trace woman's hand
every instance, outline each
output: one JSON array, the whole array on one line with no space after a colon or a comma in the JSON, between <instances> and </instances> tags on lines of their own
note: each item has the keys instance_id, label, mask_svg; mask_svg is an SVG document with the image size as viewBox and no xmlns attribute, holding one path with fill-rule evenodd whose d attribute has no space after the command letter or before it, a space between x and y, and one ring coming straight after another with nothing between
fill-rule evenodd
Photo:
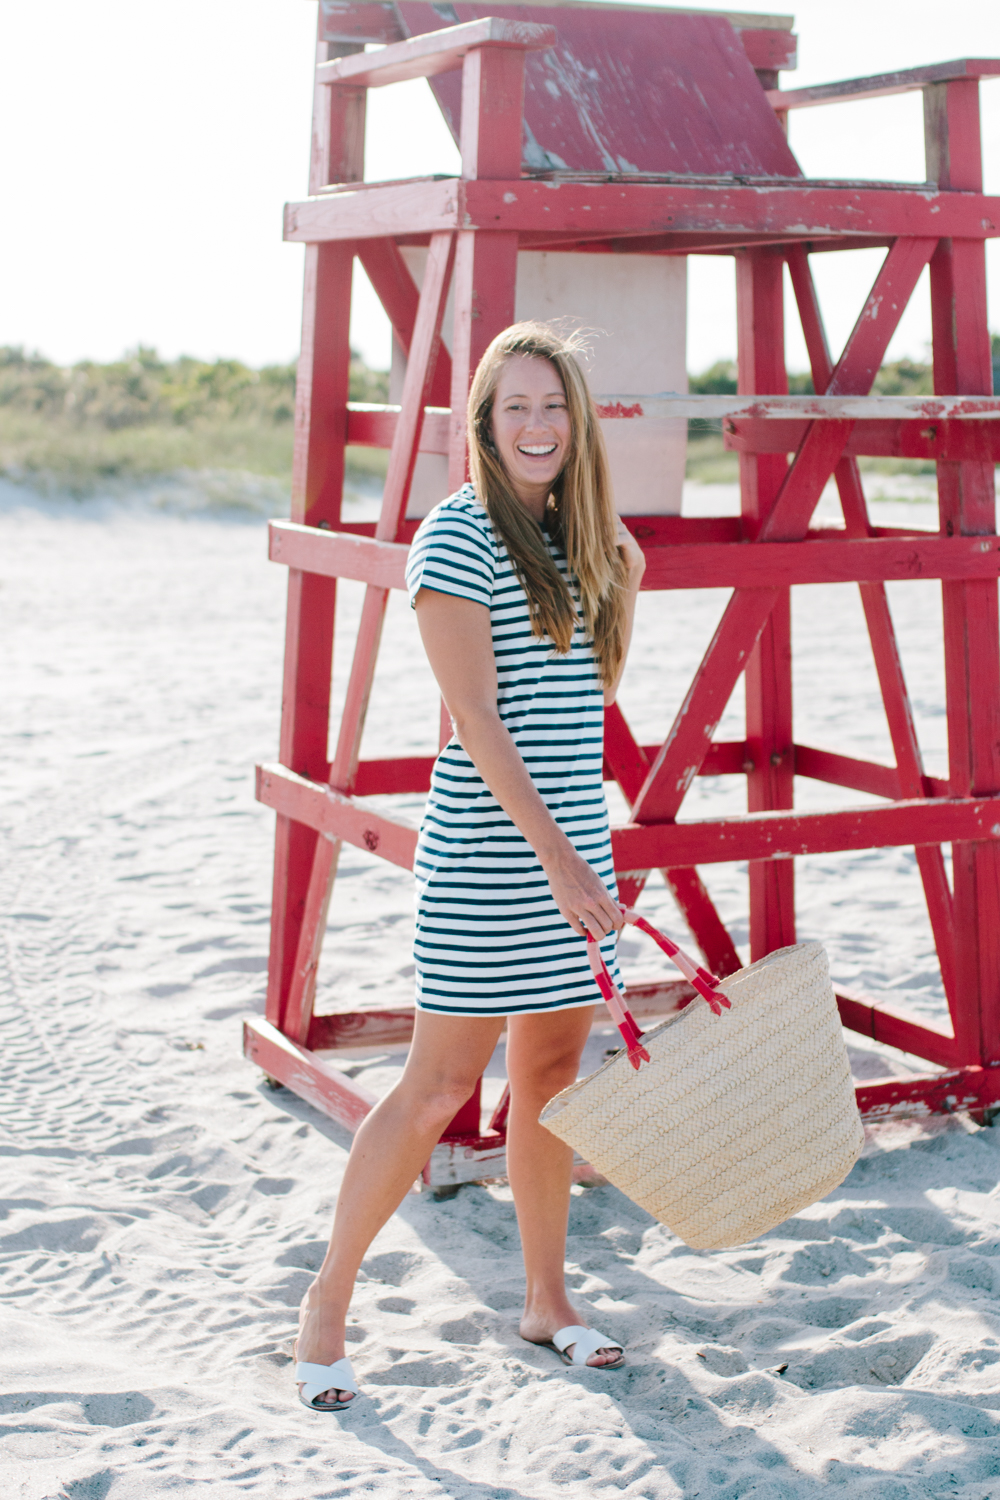
<instances>
[{"instance_id":1,"label":"woman's hand","mask_svg":"<svg viewBox=\"0 0 1000 1500\"><path fill-rule=\"evenodd\" d=\"M622 555L629 573L630 584L636 585L644 572L646 563L642 550L619 516L616 543Z\"/></svg>"},{"instance_id":2,"label":"woman's hand","mask_svg":"<svg viewBox=\"0 0 1000 1500\"><path fill-rule=\"evenodd\" d=\"M542 865L549 882L551 893L560 912L575 933L584 937L588 931L599 940L614 930L619 930L625 925L620 908L594 870L568 843L564 849L542 858Z\"/></svg>"}]
</instances>

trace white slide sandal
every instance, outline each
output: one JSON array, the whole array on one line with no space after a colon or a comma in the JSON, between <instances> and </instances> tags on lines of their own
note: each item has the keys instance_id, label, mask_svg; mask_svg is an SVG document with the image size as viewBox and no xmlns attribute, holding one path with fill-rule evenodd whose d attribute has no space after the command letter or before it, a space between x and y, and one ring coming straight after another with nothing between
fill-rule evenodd
<instances>
[{"instance_id":1,"label":"white slide sandal","mask_svg":"<svg viewBox=\"0 0 1000 1500\"><path fill-rule=\"evenodd\" d=\"M602 1370L619 1369L625 1362L623 1348L612 1339L596 1330L577 1325L568 1325L555 1333L550 1342L566 1365ZM602 1349L618 1349L621 1357L614 1361L600 1366L587 1366L589 1356ZM572 1357L565 1352L569 1346L573 1346Z\"/></svg>"},{"instance_id":2,"label":"white slide sandal","mask_svg":"<svg viewBox=\"0 0 1000 1500\"><path fill-rule=\"evenodd\" d=\"M329 1412L345 1410L352 1406L360 1394L350 1360L345 1357L327 1366L309 1362L296 1362L294 1378L299 1387L299 1399L310 1411ZM316 1404L316 1398L328 1390L351 1391L355 1400Z\"/></svg>"}]
</instances>

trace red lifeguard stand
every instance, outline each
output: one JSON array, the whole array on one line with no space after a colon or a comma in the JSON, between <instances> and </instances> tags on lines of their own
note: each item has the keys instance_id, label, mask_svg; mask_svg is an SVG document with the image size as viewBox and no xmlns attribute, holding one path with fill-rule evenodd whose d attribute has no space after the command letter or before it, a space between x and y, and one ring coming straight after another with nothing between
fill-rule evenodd
<instances>
[{"instance_id":1,"label":"red lifeguard stand","mask_svg":"<svg viewBox=\"0 0 1000 1500\"><path fill-rule=\"evenodd\" d=\"M354 1129L375 1101L321 1053L358 1045L404 1045L412 1032L412 1010L313 1013L315 977L341 840L410 869L417 834L365 802L371 794L427 791L431 757L360 761L361 738L389 589L403 587L409 490L418 452L447 454L452 487L466 478L464 408L471 375L487 343L514 319L518 251L533 249L624 256L732 255L736 258L740 395L722 399L607 392L602 414L636 432L664 417L723 416L728 444L740 452L741 517L629 516L648 558L644 588L730 587L733 595L663 745L639 746L617 708L606 716L606 775L621 784L631 815L612 835L623 895L633 901L650 870L661 869L711 967L724 975L740 966L733 944L696 871L701 863L749 860L751 957L795 941L794 856L886 845L915 845L951 1017L952 1035L849 994L838 995L844 1024L946 1070L859 1087L865 1117L964 1109L983 1115L1000 1102L1000 652L993 464L1000 459L1000 401L993 399L983 244L1000 233L1000 200L983 196L977 83L1000 72L1000 60L966 60L790 92L777 89L777 70L795 65L791 19L579 4L485 6L324 0L321 6L309 200L287 207L285 238L307 245L291 521L271 523L270 556L290 569L280 763L258 768L258 797L278 812L267 1016L245 1023L245 1055L332 1117ZM794 742L791 707L790 585L858 582L897 764L878 765ZM788 109L915 90L924 92L927 184L805 180L783 133ZM367 89L427 76L462 151L461 177L369 184L361 182ZM942 580L949 761L946 782L924 774L884 582L917 577ZM347 400L352 264L363 264L407 359L401 406L353 411ZM870 524L855 458L869 453L936 460L941 528L934 534ZM925 266L930 266L935 396L914 401L868 395L892 335ZM810 270L811 254L875 246L887 253L841 357L829 353ZM478 1090L449 1127L424 1176L439 1185L503 1173L503 1104L483 1131ZM328 759L334 601L338 576L367 585L336 749ZM346 444L391 449L380 520L375 526L340 521ZM695 775L745 775L749 809L743 817L676 821ZM784 361L783 265L788 265L818 396L789 398ZM804 776L885 799L850 811L794 812L794 777ZM635 1014L654 1017L686 1002L690 992L674 981L630 993ZM746 739L717 743L712 736L740 675L746 674ZM843 529L810 531L812 513L831 475L841 496ZM449 286L455 306L450 358L440 339ZM427 247L419 289L402 251ZM950 883L941 846L954 850Z\"/></svg>"}]
</instances>

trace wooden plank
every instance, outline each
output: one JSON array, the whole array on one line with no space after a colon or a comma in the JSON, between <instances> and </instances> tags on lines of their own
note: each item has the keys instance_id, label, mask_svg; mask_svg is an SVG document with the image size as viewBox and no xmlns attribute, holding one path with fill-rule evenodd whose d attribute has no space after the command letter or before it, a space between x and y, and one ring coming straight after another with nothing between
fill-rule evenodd
<instances>
[{"instance_id":1,"label":"wooden plank","mask_svg":"<svg viewBox=\"0 0 1000 1500\"><path fill-rule=\"evenodd\" d=\"M924 90L925 157L928 178L944 188L980 193L983 188L983 173L978 79L972 78L938 83Z\"/></svg>"},{"instance_id":2,"label":"wooden plank","mask_svg":"<svg viewBox=\"0 0 1000 1500\"><path fill-rule=\"evenodd\" d=\"M382 44L403 40L405 35L401 28L392 3L382 3L378 0L322 0L320 7L320 35L328 41L343 43Z\"/></svg>"},{"instance_id":3,"label":"wooden plank","mask_svg":"<svg viewBox=\"0 0 1000 1500\"><path fill-rule=\"evenodd\" d=\"M524 22L503 20L492 17L454 26L390 44L378 51L334 59L320 64L316 71L317 83L342 87L368 88L433 76L459 67L469 52L478 49L504 48L523 52L549 49L555 44L556 33L553 27Z\"/></svg>"},{"instance_id":4,"label":"wooden plank","mask_svg":"<svg viewBox=\"0 0 1000 1500\"><path fill-rule=\"evenodd\" d=\"M1000 422L1000 396L874 396L865 394L775 395L666 395L604 395L595 397L599 416L605 420L632 420L673 418L732 421L758 419L815 422L848 420L935 423L950 420L974 420L977 426ZM930 257L931 248L925 256L921 250L921 269Z\"/></svg>"},{"instance_id":5,"label":"wooden plank","mask_svg":"<svg viewBox=\"0 0 1000 1500\"><path fill-rule=\"evenodd\" d=\"M996 583L973 581L942 584L950 784L953 792L991 793L1000 790L1000 623ZM988 844L957 844L952 848L956 949L956 1001L952 1006L952 1023L964 1059L990 1064L1000 1060L1000 851ZM943 241L930 266L935 391L964 395L992 391L985 257L983 247L967 240ZM959 82L946 84L945 97L924 112L928 169L958 189L977 187L981 171L977 103L972 86ZM979 463L944 463L937 463L940 525L946 533L986 536L996 531L993 467Z\"/></svg>"},{"instance_id":6,"label":"wooden plank","mask_svg":"<svg viewBox=\"0 0 1000 1500\"><path fill-rule=\"evenodd\" d=\"M768 101L779 111L812 107L837 102L882 97L925 89L929 85L951 80L988 78L1000 74L1000 59L959 59L953 61L790 90L766 90Z\"/></svg>"},{"instance_id":7,"label":"wooden plank","mask_svg":"<svg viewBox=\"0 0 1000 1500\"><path fill-rule=\"evenodd\" d=\"M759 859L785 859L813 853L975 840L1000 848L1000 798L907 799L884 807L868 807L817 813L767 812L681 823L631 824L611 830L616 869L628 872L678 865L691 865Z\"/></svg>"},{"instance_id":8,"label":"wooden plank","mask_svg":"<svg viewBox=\"0 0 1000 1500\"><path fill-rule=\"evenodd\" d=\"M797 37L789 31L748 26L744 28L735 28L750 62L756 71L794 69L797 64Z\"/></svg>"},{"instance_id":9,"label":"wooden plank","mask_svg":"<svg viewBox=\"0 0 1000 1500\"><path fill-rule=\"evenodd\" d=\"M742 520L737 516L707 517L629 515L622 519L643 546L666 546L707 541L724 542L741 540L743 533ZM375 522L347 522L342 520L338 528L342 533L361 536L375 536ZM926 531L918 528L877 528L875 534L926 537ZM417 519L400 521L398 536L399 541L411 542L419 523ZM831 535L829 527L807 533L812 538L821 540ZM832 532L834 540L838 533Z\"/></svg>"},{"instance_id":10,"label":"wooden plank","mask_svg":"<svg viewBox=\"0 0 1000 1500\"><path fill-rule=\"evenodd\" d=\"M878 456L932 461L943 460L1000 463L1000 423L990 419L970 420L929 420L867 419L857 423L845 447L845 456ZM772 417L765 419L727 418L724 425L724 441L727 449L738 452L787 454L796 451L805 434L806 421Z\"/></svg>"},{"instance_id":11,"label":"wooden plank","mask_svg":"<svg viewBox=\"0 0 1000 1500\"><path fill-rule=\"evenodd\" d=\"M380 759L360 760L358 764L354 793L358 797L380 794L426 794L429 790L431 773L436 757L432 756L407 756Z\"/></svg>"},{"instance_id":12,"label":"wooden plank","mask_svg":"<svg viewBox=\"0 0 1000 1500\"><path fill-rule=\"evenodd\" d=\"M341 509L350 352L349 329L354 245L346 242L306 247L301 343L297 372L291 508L291 521L309 526L336 525ZM279 754L282 761L306 776L323 775L326 764L336 581L290 570L288 586ZM317 845L316 832L279 816L276 827L267 998L267 1019L280 1027L284 1024L301 928L303 905ZM344 99L335 111L327 89L314 89L310 166L310 191L328 179L333 161L348 179L363 177L363 101ZM327 44L319 27L316 60L325 60Z\"/></svg>"},{"instance_id":13,"label":"wooden plank","mask_svg":"<svg viewBox=\"0 0 1000 1500\"><path fill-rule=\"evenodd\" d=\"M297 525L293 522L273 521L269 523L269 559L310 574L331 578L344 578L367 583L390 589L405 589L405 568L409 549L406 545L386 542L341 532Z\"/></svg>"},{"instance_id":14,"label":"wooden plank","mask_svg":"<svg viewBox=\"0 0 1000 1500\"><path fill-rule=\"evenodd\" d=\"M457 0L447 18L464 22L490 14L510 19L527 19L555 26L557 39L554 49L527 56L525 100L525 164L529 169L556 165L571 171L599 171L625 163L643 172L711 173L727 170L743 174L800 176L797 164L765 98L754 66L776 67L787 62L789 37L784 33L782 46L768 46L755 65L722 15L625 7L608 16L578 6L564 7L470 4ZM464 112L455 74L437 75L430 84L454 136L460 135ZM398 11L409 34L422 34L441 24L428 4L399 0Z\"/></svg>"},{"instance_id":15,"label":"wooden plank","mask_svg":"<svg viewBox=\"0 0 1000 1500\"><path fill-rule=\"evenodd\" d=\"M632 818L659 823L674 817L697 773L734 688L778 596L778 589L739 590L730 600L663 746L653 761L644 784L632 808ZM646 865L645 870L671 864L700 862L665 858ZM637 863L627 865L616 859L616 868L641 868Z\"/></svg>"},{"instance_id":16,"label":"wooden plank","mask_svg":"<svg viewBox=\"0 0 1000 1500\"><path fill-rule=\"evenodd\" d=\"M507 48L495 50L481 48L469 53L463 65L460 140L462 175L466 178L505 178L519 175L523 135L525 58L523 52Z\"/></svg>"},{"instance_id":17,"label":"wooden plank","mask_svg":"<svg viewBox=\"0 0 1000 1500\"><path fill-rule=\"evenodd\" d=\"M745 674L747 802L749 812L792 808L794 801L790 592L786 586L778 596L747 663ZM778 250L760 248L741 252L736 257L738 360L738 388L743 397L787 396L783 297L784 255ZM751 862L748 873L750 950L752 962L795 941L794 863L790 861ZM741 510L746 536L757 537L773 512L790 468L784 455L740 457Z\"/></svg>"},{"instance_id":18,"label":"wooden plank","mask_svg":"<svg viewBox=\"0 0 1000 1500\"><path fill-rule=\"evenodd\" d=\"M353 1132L378 1101L376 1097L330 1063L314 1055L285 1036L267 1021L255 1019L243 1021L243 1050L247 1059L326 1115Z\"/></svg>"},{"instance_id":19,"label":"wooden plank","mask_svg":"<svg viewBox=\"0 0 1000 1500\"><path fill-rule=\"evenodd\" d=\"M892 1009L884 1009L871 1003L867 998L836 987L836 998L842 1022L850 1030L941 1065L953 1067L961 1061L954 1038L927 1027L921 1018Z\"/></svg>"},{"instance_id":20,"label":"wooden plank","mask_svg":"<svg viewBox=\"0 0 1000 1500\"><path fill-rule=\"evenodd\" d=\"M411 826L391 820L350 796L341 793L329 786L297 776L283 766L271 763L256 767L256 797L265 805L331 839L342 839L403 868L412 869L418 831Z\"/></svg>"},{"instance_id":21,"label":"wooden plank","mask_svg":"<svg viewBox=\"0 0 1000 1500\"><path fill-rule=\"evenodd\" d=\"M402 405L391 450L380 515L375 534L376 545L394 539L404 510L416 458L417 437L430 390L440 339L440 329L453 256L453 235L432 237L404 382ZM304 898L298 940L288 991L283 1030L298 1042L306 1039L314 999L316 977L340 845L338 840L320 840L315 847ZM366 589L334 758L328 772L332 784L347 795L352 792L389 590L371 582ZM378 847L380 835L369 826L352 830L370 849Z\"/></svg>"},{"instance_id":22,"label":"wooden plank","mask_svg":"<svg viewBox=\"0 0 1000 1500\"><path fill-rule=\"evenodd\" d=\"M349 403L347 414L347 441L349 445L391 449L401 407L356 403ZM449 408L426 406L419 439L419 452L447 454L451 412ZM442 347L438 359L448 354L447 350ZM450 376L450 356L447 362Z\"/></svg>"},{"instance_id":23,"label":"wooden plank","mask_svg":"<svg viewBox=\"0 0 1000 1500\"><path fill-rule=\"evenodd\" d=\"M856 1093L858 1107L863 1120L868 1123L894 1118L909 1118L985 1109L1000 1103L1000 1068L968 1066L926 1077L889 1079L857 1086Z\"/></svg>"},{"instance_id":24,"label":"wooden plank","mask_svg":"<svg viewBox=\"0 0 1000 1500\"><path fill-rule=\"evenodd\" d=\"M289 241L307 243L420 235L456 229L493 229L521 235L573 236L579 240L712 233L734 236L775 235L787 240L811 240L848 234L887 237L953 236L979 240L1000 235L1000 199L929 190L799 186L609 182L588 184L517 179L466 181L451 179L363 187L286 204L283 236Z\"/></svg>"},{"instance_id":25,"label":"wooden plank","mask_svg":"<svg viewBox=\"0 0 1000 1500\"><path fill-rule=\"evenodd\" d=\"M682 544L645 548L646 569L641 588L650 591L711 588L767 588L822 583L974 578L993 579L1000 577L1000 540L989 537L950 537L924 533L924 537L882 538L788 542Z\"/></svg>"},{"instance_id":26,"label":"wooden plank","mask_svg":"<svg viewBox=\"0 0 1000 1500\"><path fill-rule=\"evenodd\" d=\"M326 1051L349 1050L394 1050L409 1046L412 1037L416 1010L411 1006L388 1010L341 1011L312 1016L309 1029L307 1048ZM633 1016L641 1022L657 1022L683 1008L697 996L693 987L683 980L666 980L629 987L625 992L626 1001ZM610 1014L599 1004L593 1018L592 1031L604 1031L612 1024Z\"/></svg>"},{"instance_id":27,"label":"wooden plank","mask_svg":"<svg viewBox=\"0 0 1000 1500\"><path fill-rule=\"evenodd\" d=\"M808 778L893 800L899 800L902 794L898 769L802 745L796 744L794 748L795 774ZM948 795L947 784L942 783L936 795Z\"/></svg>"}]
</instances>

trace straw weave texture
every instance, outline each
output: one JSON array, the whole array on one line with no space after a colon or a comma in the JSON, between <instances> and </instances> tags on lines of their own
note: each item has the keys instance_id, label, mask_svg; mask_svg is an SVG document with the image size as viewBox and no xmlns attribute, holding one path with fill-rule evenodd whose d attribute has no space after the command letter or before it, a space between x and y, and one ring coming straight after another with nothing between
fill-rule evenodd
<instances>
[{"instance_id":1,"label":"straw weave texture","mask_svg":"<svg viewBox=\"0 0 1000 1500\"><path fill-rule=\"evenodd\" d=\"M862 1150L863 1136L838 1012L822 944L811 941L779 950L721 982L733 1008L716 1017L700 999L644 1035L651 1062L634 1071L624 1051L547 1103L540 1122L571 1145L613 1183L695 1249L740 1245L766 1232L841 1183Z\"/></svg>"}]
</instances>

